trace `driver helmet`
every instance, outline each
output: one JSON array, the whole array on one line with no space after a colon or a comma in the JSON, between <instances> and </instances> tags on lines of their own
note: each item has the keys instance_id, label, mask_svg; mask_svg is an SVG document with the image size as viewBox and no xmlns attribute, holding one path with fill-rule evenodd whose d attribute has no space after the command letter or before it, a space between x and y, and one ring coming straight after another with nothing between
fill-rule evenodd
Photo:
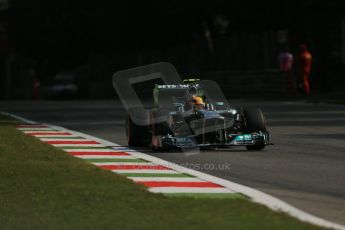
<instances>
[{"instance_id":1,"label":"driver helmet","mask_svg":"<svg viewBox=\"0 0 345 230\"><path fill-rule=\"evenodd\" d=\"M195 109L203 109L205 105L202 98L197 96L193 96L192 99L194 106Z\"/></svg>"}]
</instances>

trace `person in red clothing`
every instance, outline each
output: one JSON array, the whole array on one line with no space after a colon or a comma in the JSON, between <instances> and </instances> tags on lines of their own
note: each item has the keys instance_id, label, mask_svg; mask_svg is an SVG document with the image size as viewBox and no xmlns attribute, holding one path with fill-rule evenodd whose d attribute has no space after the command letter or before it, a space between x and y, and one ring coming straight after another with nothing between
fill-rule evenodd
<instances>
[{"instance_id":1,"label":"person in red clothing","mask_svg":"<svg viewBox=\"0 0 345 230\"><path fill-rule=\"evenodd\" d=\"M298 90L303 92L306 96L310 95L310 89L309 76L311 71L312 63L312 56L310 52L308 50L306 45L302 44L299 48L299 52L296 58L296 66L295 66L297 85Z\"/></svg>"}]
</instances>

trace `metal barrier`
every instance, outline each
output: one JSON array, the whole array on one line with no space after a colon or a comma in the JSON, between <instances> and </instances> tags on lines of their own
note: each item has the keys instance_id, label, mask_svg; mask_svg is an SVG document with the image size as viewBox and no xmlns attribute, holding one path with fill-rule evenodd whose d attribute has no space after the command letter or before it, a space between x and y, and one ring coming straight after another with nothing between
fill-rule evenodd
<instances>
[{"instance_id":1,"label":"metal barrier","mask_svg":"<svg viewBox=\"0 0 345 230\"><path fill-rule=\"evenodd\" d=\"M251 97L255 98L256 97L260 98L265 97L284 96L288 96L293 94L295 85L295 79L293 75L288 73L275 70L268 70L264 71L259 71L237 72L211 72L203 73L201 76L202 79L214 80L218 83L227 97L236 98Z\"/></svg>"}]
</instances>

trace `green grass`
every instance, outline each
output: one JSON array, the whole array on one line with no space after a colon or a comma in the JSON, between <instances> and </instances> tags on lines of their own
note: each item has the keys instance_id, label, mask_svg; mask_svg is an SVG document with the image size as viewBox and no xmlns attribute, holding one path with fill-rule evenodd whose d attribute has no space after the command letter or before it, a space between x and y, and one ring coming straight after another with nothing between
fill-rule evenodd
<instances>
[{"instance_id":1,"label":"green grass","mask_svg":"<svg viewBox=\"0 0 345 230\"><path fill-rule=\"evenodd\" d=\"M85 161L70 156L65 152L41 142L37 139L26 136L12 127L17 121L0 115L0 229L60 229L185 229L320 229L314 226L300 222L284 214L271 211L264 206L252 203L245 199L225 198L214 198L167 196L149 193L143 186L136 184L122 176L101 169L89 164Z\"/></svg>"}]
</instances>

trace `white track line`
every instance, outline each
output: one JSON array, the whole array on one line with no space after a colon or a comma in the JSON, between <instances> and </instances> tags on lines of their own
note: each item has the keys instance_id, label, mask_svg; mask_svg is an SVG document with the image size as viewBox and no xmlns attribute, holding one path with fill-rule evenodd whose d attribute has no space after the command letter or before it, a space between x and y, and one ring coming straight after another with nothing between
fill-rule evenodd
<instances>
[{"instance_id":1,"label":"white track line","mask_svg":"<svg viewBox=\"0 0 345 230\"><path fill-rule=\"evenodd\" d=\"M195 187L190 188L186 187L153 187L149 188L149 191L156 193L234 193L234 192L226 188L213 188Z\"/></svg>"},{"instance_id":2,"label":"white track line","mask_svg":"<svg viewBox=\"0 0 345 230\"><path fill-rule=\"evenodd\" d=\"M345 226L332 222L326 220L313 215L296 208L281 200L258 190L223 179L204 173L183 167L175 164L174 169L183 173L187 173L200 178L223 186L238 193L241 193L251 198L252 201L262 204L273 210L284 212L302 221L325 227L334 229L345 230ZM69 132L76 135L95 140L106 146L110 146L119 147L120 145L89 135L74 131L68 130L62 127L51 125L47 125L54 129ZM172 163L143 153L133 152L133 156L147 160L160 165L171 165ZM144 170L111 170L118 173L143 173ZM36 124L38 123L7 113L3 113L4 115L8 115L27 123L32 124ZM167 188L150 188L150 192L159 192L168 193ZM152 171L156 173L162 173L162 171L168 171L164 173L179 173L172 170L146 170L148 173L153 173L148 171ZM176 194L180 188L176 188L175 191L169 190ZM196 192L201 190L197 190Z\"/></svg>"},{"instance_id":3,"label":"white track line","mask_svg":"<svg viewBox=\"0 0 345 230\"><path fill-rule=\"evenodd\" d=\"M54 138L59 137L79 137L75 135L49 135L42 134L38 135L30 135L38 138L45 138L50 137Z\"/></svg>"},{"instance_id":4,"label":"white track line","mask_svg":"<svg viewBox=\"0 0 345 230\"><path fill-rule=\"evenodd\" d=\"M119 151L109 148L98 148L94 149L64 149L64 151L69 152L113 152L111 153L126 152L124 151Z\"/></svg>"},{"instance_id":5,"label":"white track line","mask_svg":"<svg viewBox=\"0 0 345 230\"><path fill-rule=\"evenodd\" d=\"M119 156L103 155L76 155L75 157L83 159L138 159L130 156Z\"/></svg>"},{"instance_id":6,"label":"white track line","mask_svg":"<svg viewBox=\"0 0 345 230\"><path fill-rule=\"evenodd\" d=\"M92 164L99 166L109 165L114 166L139 166L137 167L145 166L160 167L160 165L157 165L153 163L149 162L104 162L100 163L97 162L93 163Z\"/></svg>"},{"instance_id":7,"label":"white track line","mask_svg":"<svg viewBox=\"0 0 345 230\"><path fill-rule=\"evenodd\" d=\"M76 139L78 138L70 138L72 139L64 138L55 138L57 139L53 138L39 138L40 140L45 142L50 141L91 141L93 140L89 140L80 138Z\"/></svg>"},{"instance_id":8,"label":"white track line","mask_svg":"<svg viewBox=\"0 0 345 230\"><path fill-rule=\"evenodd\" d=\"M44 130L40 131L32 130L24 130L26 131L22 131L27 134L36 133L43 133L41 134L48 133L52 133L56 134L65 133L64 131L50 130Z\"/></svg>"},{"instance_id":9,"label":"white track line","mask_svg":"<svg viewBox=\"0 0 345 230\"><path fill-rule=\"evenodd\" d=\"M146 173L153 174L179 174L179 172L171 170L167 170L161 169L163 170L156 169L158 170L144 169L126 169L122 169L118 170L110 170L113 172L120 173L118 174L125 173L133 173L148 174Z\"/></svg>"},{"instance_id":10,"label":"white track line","mask_svg":"<svg viewBox=\"0 0 345 230\"><path fill-rule=\"evenodd\" d=\"M21 121L25 123L34 125L34 124L38 125L39 123L32 121L16 115L9 113L5 112L1 112L1 114L6 115Z\"/></svg>"},{"instance_id":11,"label":"white track line","mask_svg":"<svg viewBox=\"0 0 345 230\"><path fill-rule=\"evenodd\" d=\"M136 182L145 182L149 181L160 182L205 182L202 180L197 178L189 177L127 177L130 179Z\"/></svg>"},{"instance_id":12,"label":"white track line","mask_svg":"<svg viewBox=\"0 0 345 230\"><path fill-rule=\"evenodd\" d=\"M100 144L49 144L56 147L105 147L104 145Z\"/></svg>"}]
</instances>

